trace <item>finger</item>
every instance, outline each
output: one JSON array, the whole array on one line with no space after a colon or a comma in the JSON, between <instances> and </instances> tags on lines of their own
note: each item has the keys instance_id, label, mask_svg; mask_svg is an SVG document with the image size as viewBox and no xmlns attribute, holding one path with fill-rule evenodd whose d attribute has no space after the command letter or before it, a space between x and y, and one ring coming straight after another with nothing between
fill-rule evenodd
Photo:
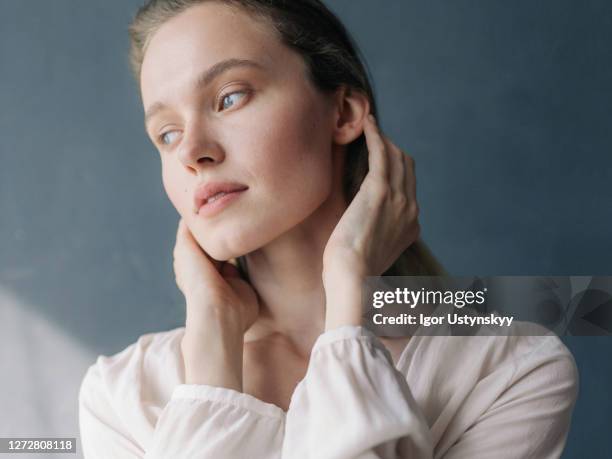
<instances>
[{"instance_id":1,"label":"finger","mask_svg":"<svg viewBox=\"0 0 612 459\"><path fill-rule=\"evenodd\" d=\"M416 193L416 184L415 163L411 156L405 155L404 160L406 167L406 175L405 190L410 206L410 211L416 213L416 217L418 218L419 210L417 198Z\"/></svg>"},{"instance_id":2,"label":"finger","mask_svg":"<svg viewBox=\"0 0 612 459\"><path fill-rule=\"evenodd\" d=\"M386 136L382 135L383 141L385 142L390 160L390 185L393 192L404 195L405 193L405 189L404 185L406 173L406 165L403 159L404 153Z\"/></svg>"},{"instance_id":3,"label":"finger","mask_svg":"<svg viewBox=\"0 0 612 459\"><path fill-rule=\"evenodd\" d=\"M374 178L380 179L383 183L388 183L389 179L388 164L388 159L385 144L380 134L374 118L372 115L368 115L364 124L364 132L366 139L366 143L368 150L368 157L369 173L372 173Z\"/></svg>"},{"instance_id":4,"label":"finger","mask_svg":"<svg viewBox=\"0 0 612 459\"><path fill-rule=\"evenodd\" d=\"M199 256L203 262L208 261L208 263L202 263L205 269L207 268L211 268L218 272L222 263L214 259L205 251L204 251L191 232L184 220L182 218L179 222L177 234L177 244L181 250L185 250L192 255Z\"/></svg>"},{"instance_id":5,"label":"finger","mask_svg":"<svg viewBox=\"0 0 612 459\"><path fill-rule=\"evenodd\" d=\"M415 163L414 159L410 156L405 154L403 159L405 166L406 172L405 179L406 179L404 184L406 193L409 199L416 201L416 182Z\"/></svg>"}]
</instances>

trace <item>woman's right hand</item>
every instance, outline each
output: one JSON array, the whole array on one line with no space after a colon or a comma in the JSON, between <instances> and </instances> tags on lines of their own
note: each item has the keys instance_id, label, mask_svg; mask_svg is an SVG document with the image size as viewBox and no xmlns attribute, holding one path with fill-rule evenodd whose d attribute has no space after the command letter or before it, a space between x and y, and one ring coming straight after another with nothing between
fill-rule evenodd
<instances>
[{"instance_id":1,"label":"woman's right hand","mask_svg":"<svg viewBox=\"0 0 612 459\"><path fill-rule=\"evenodd\" d=\"M199 245L183 220L181 219L178 226L176 242L174 250L174 268L177 285L186 298L186 328L181 342L186 384L204 384L242 391L242 374L244 333L256 320L259 310L259 302L258 295L248 282L242 279L237 268L230 263L215 261Z\"/></svg>"},{"instance_id":2,"label":"woman's right hand","mask_svg":"<svg viewBox=\"0 0 612 459\"><path fill-rule=\"evenodd\" d=\"M229 262L221 262L213 259L201 248L182 218L178 225L176 242L174 250L174 271L177 285L186 298L187 310L186 328L190 331L197 331L201 329L212 313L239 320L243 334L254 323L259 311L259 300L256 292L248 282L241 278L239 270Z\"/></svg>"}]
</instances>

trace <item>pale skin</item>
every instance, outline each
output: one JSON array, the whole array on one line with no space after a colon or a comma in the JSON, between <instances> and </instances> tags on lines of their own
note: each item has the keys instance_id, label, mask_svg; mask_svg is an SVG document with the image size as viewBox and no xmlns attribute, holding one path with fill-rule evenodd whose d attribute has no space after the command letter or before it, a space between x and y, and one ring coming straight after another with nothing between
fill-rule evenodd
<instances>
[{"instance_id":1,"label":"pale skin","mask_svg":"<svg viewBox=\"0 0 612 459\"><path fill-rule=\"evenodd\" d=\"M268 25L255 21L242 12L214 2L192 7L163 24L154 34L145 54L141 72L141 95L146 113L159 101L166 106L148 118L145 129L160 152L164 188L180 216L173 259L176 281L186 300L186 322L182 348L186 384L207 384L249 393L286 410L295 385L304 376L313 343L321 333L345 325L361 325L361 286L366 275L381 275L420 234L413 160L383 135L369 114L370 104L366 95L342 86L333 95L320 93L306 77L306 68L301 56L283 45ZM211 180L234 180L250 188L240 197L212 218L201 217L193 210L193 195L196 185ZM345 146L365 132L371 167L356 197L347 207L341 187ZM204 88L193 85L200 73L229 58L255 61L259 66L237 66L220 73ZM246 257L251 283L239 277L238 270L229 262L240 256ZM395 359L406 343L383 339Z\"/></svg>"}]
</instances>

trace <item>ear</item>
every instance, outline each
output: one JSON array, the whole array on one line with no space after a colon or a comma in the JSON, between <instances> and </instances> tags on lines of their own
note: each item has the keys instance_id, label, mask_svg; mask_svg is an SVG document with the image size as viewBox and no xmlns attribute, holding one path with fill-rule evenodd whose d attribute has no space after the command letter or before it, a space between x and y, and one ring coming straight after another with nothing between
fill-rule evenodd
<instances>
[{"instance_id":1,"label":"ear","mask_svg":"<svg viewBox=\"0 0 612 459\"><path fill-rule=\"evenodd\" d=\"M366 116L370 113L370 103L368 97L365 93L343 85L336 91L335 106L335 124L333 130L333 142L340 145L346 145L356 139L362 134Z\"/></svg>"}]
</instances>

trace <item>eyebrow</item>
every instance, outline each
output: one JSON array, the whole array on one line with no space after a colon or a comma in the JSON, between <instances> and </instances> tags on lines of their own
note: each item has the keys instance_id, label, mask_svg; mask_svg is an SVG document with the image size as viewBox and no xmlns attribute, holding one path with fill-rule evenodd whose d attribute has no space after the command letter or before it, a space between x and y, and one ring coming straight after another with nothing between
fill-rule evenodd
<instances>
[{"instance_id":1,"label":"eyebrow","mask_svg":"<svg viewBox=\"0 0 612 459\"><path fill-rule=\"evenodd\" d=\"M230 69L237 67L248 67L260 69L263 69L262 65L252 60L232 58L218 62L211 67L200 74L195 81L194 88L199 89L206 87L217 77ZM147 109L144 118L145 128L152 117L158 112L168 107L163 102L155 102Z\"/></svg>"}]
</instances>

